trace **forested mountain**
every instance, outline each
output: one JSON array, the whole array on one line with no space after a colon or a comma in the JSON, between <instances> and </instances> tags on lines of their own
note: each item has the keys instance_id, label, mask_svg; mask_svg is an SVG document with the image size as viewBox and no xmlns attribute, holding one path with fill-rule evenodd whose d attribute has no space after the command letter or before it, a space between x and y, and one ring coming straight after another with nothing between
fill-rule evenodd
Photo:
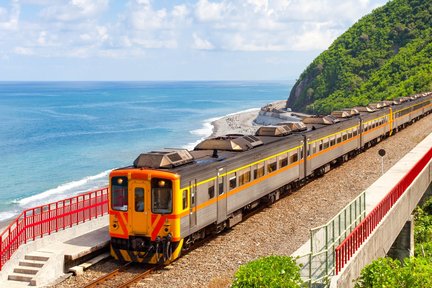
<instances>
[{"instance_id":1,"label":"forested mountain","mask_svg":"<svg viewBox=\"0 0 432 288\"><path fill-rule=\"evenodd\" d=\"M361 105L366 105L371 102L405 96L425 91L432 91L432 0L393 0L361 19L337 39L333 43L330 47L316 58L301 75L292 90L286 105L296 111L324 114L334 110Z\"/></svg>"}]
</instances>

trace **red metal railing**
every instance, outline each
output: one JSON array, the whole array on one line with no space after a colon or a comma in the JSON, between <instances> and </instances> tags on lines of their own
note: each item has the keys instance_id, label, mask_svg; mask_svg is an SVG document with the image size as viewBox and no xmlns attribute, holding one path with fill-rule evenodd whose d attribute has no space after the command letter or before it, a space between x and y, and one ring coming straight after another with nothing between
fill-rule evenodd
<instances>
[{"instance_id":1,"label":"red metal railing","mask_svg":"<svg viewBox=\"0 0 432 288\"><path fill-rule=\"evenodd\" d=\"M388 212L411 184L414 180L430 161L432 157L432 147L389 192L385 197L365 218L335 250L336 265L335 270L336 274L338 274L351 257L368 237Z\"/></svg>"},{"instance_id":2,"label":"red metal railing","mask_svg":"<svg viewBox=\"0 0 432 288\"><path fill-rule=\"evenodd\" d=\"M80 223L102 216L108 212L108 188L106 187L100 189L52 203L25 210L0 234L0 271L5 263L10 259L12 254L23 244L30 240L34 240L74 225Z\"/></svg>"}]
</instances>

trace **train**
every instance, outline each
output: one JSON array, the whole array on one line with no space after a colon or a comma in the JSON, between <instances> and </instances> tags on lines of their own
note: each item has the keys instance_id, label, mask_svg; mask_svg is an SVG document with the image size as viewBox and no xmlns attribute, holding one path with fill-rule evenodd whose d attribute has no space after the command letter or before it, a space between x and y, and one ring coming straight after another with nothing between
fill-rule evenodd
<instances>
[{"instance_id":1,"label":"train","mask_svg":"<svg viewBox=\"0 0 432 288\"><path fill-rule=\"evenodd\" d=\"M109 176L109 215L110 253L116 260L154 264L169 264L196 243L210 234L216 234L241 222L245 215L258 206L272 204L282 196L317 176L325 174L334 166L344 162L366 149L430 113L432 109L432 91L392 100L373 103L367 106L341 110L324 117L308 117L297 123L281 123L277 125L259 127L254 135L231 134L203 140L193 150L181 149L163 149L140 154L130 166L113 170Z\"/></svg>"}]
</instances>

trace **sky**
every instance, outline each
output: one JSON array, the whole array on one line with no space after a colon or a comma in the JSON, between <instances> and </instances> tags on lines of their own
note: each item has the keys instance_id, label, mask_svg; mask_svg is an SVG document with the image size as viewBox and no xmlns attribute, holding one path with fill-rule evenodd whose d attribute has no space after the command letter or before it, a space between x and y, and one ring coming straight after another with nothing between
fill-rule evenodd
<instances>
[{"instance_id":1,"label":"sky","mask_svg":"<svg viewBox=\"0 0 432 288\"><path fill-rule=\"evenodd\" d=\"M0 81L96 81L220 80L295 80L313 59L326 49L340 35L359 19L376 8L385 4L386 0L170 0L0 0Z\"/></svg>"}]
</instances>

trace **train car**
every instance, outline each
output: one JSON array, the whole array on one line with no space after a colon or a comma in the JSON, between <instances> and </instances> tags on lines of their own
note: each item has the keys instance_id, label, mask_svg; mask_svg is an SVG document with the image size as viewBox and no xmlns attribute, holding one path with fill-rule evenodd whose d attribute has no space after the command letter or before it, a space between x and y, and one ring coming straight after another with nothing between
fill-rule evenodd
<instances>
[{"instance_id":1,"label":"train car","mask_svg":"<svg viewBox=\"0 0 432 288\"><path fill-rule=\"evenodd\" d=\"M330 125L309 130L303 134L305 138L306 156L305 175L310 176L321 175L329 171L331 164L335 161L346 161L351 154L351 152L358 150L360 147L360 118L358 116Z\"/></svg>"},{"instance_id":2,"label":"train car","mask_svg":"<svg viewBox=\"0 0 432 288\"><path fill-rule=\"evenodd\" d=\"M140 154L131 166L113 170L110 174L109 212L110 218L111 253L117 260L150 263L168 263L180 256L183 251L189 249L194 242L212 233L219 233L227 227L232 227L241 221L245 213L263 203L272 203L279 199L282 192L306 182L309 177L325 173L335 164L345 161L362 150L376 143L432 110L432 93L426 93L416 97L392 103L375 104L373 108L358 108L361 112L350 110L350 118L342 119L326 116L326 124L315 124L318 119L309 119L308 130L299 124L261 127L255 135L241 135L233 134L205 140L196 146L193 151L182 149L166 149Z\"/></svg>"},{"instance_id":3,"label":"train car","mask_svg":"<svg viewBox=\"0 0 432 288\"><path fill-rule=\"evenodd\" d=\"M391 128L391 115L392 107L383 107L373 112L361 113L360 117L361 119L361 129L360 146L364 148L368 148L373 145L377 143L390 134Z\"/></svg>"}]
</instances>

